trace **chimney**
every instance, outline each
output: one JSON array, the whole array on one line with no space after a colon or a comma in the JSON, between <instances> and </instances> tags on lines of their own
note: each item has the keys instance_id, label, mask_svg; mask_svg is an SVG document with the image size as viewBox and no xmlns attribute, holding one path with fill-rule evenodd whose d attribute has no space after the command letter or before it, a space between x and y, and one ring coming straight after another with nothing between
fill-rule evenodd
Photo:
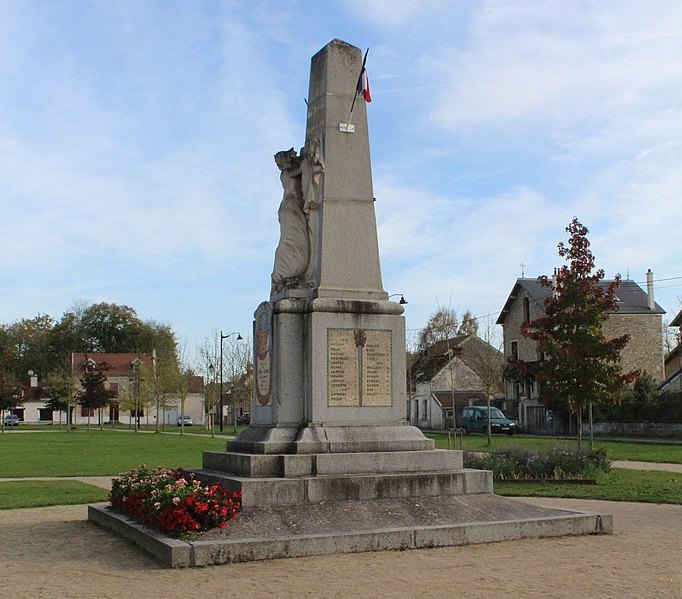
<instances>
[{"instance_id":1,"label":"chimney","mask_svg":"<svg viewBox=\"0 0 682 599\"><path fill-rule=\"evenodd\" d=\"M651 312L655 310L653 275L651 269L648 269L646 273L647 296L648 304L648 308Z\"/></svg>"}]
</instances>

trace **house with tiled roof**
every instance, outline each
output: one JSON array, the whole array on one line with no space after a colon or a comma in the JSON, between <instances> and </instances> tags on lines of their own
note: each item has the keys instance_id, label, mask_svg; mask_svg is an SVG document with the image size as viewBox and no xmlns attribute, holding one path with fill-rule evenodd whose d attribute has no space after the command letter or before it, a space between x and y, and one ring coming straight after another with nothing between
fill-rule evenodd
<instances>
[{"instance_id":1,"label":"house with tiled roof","mask_svg":"<svg viewBox=\"0 0 682 599\"><path fill-rule=\"evenodd\" d=\"M653 273L647 271L647 292L631 279L623 280L616 292L617 309L609 314L604 326L604 332L609 339L629 334L631 339L621 353L621 367L624 372L635 370L647 372L658 382L664 380L664 369L662 327L663 308L653 300ZM518 358L527 362L540 360L536 341L522 337L520 331L521 325L545 315L545 300L552 292L551 287L543 287L537 279L519 278L515 283L497 320L503 329L503 344L505 359ZM540 432L551 432L546 428L551 425L544 408L539 402L539 386L532 376L523 376L519 373L508 371L504 381L504 397L518 406L520 423L529 431ZM600 285L607 287L613 280L601 280Z\"/></svg>"},{"instance_id":2,"label":"house with tiled roof","mask_svg":"<svg viewBox=\"0 0 682 599\"><path fill-rule=\"evenodd\" d=\"M70 422L74 424L85 424L89 417L94 424L105 424L114 423L133 426L138 411L142 425L155 425L157 418L155 398L144 390L145 377L153 376L155 365L154 353L113 353L89 352L71 354L71 366L76 387L87 370L103 367L106 378L105 387L113 392L113 397L102 411L88 409L79 405L72 406ZM15 411L27 423L59 423L65 416L52 411L46 403L48 398L36 375L32 375L29 384L22 388L23 404ZM191 376L188 382L188 393L185 399L184 414L192 418L193 424L205 424L204 378L200 376ZM180 399L176 394L165 397L159 411L158 418L161 425L176 425L181 412Z\"/></svg>"},{"instance_id":3,"label":"house with tiled roof","mask_svg":"<svg viewBox=\"0 0 682 599\"><path fill-rule=\"evenodd\" d=\"M678 327L679 331L677 335L678 343L665 357L664 364L664 369L665 379L660 383L659 388L661 392L682 392L682 309L669 324L670 327Z\"/></svg>"},{"instance_id":4,"label":"house with tiled roof","mask_svg":"<svg viewBox=\"0 0 682 599\"><path fill-rule=\"evenodd\" d=\"M504 358L501 352L475 335L461 335L436 343L418 354L409 369L409 415L410 423L423 429L442 429L452 425L453 402L455 407L455 413L458 417L464 406L485 404L487 400L486 393L487 381L491 381L490 389L491 399L503 400L502 373Z\"/></svg>"}]
</instances>

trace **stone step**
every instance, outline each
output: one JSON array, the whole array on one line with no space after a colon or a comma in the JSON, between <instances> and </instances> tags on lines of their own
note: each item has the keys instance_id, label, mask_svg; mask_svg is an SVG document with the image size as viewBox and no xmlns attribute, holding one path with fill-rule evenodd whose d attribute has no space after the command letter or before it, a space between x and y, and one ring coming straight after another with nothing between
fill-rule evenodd
<instances>
[{"instance_id":1,"label":"stone step","mask_svg":"<svg viewBox=\"0 0 682 599\"><path fill-rule=\"evenodd\" d=\"M192 471L198 478L206 483L217 483L232 491L241 491L243 508L309 504L325 502L356 501L396 498L446 496L487 493L491 493L493 488L492 471L465 469L429 472L409 472L382 474L329 475L270 478L253 478L233 475L211 470L198 469Z\"/></svg>"},{"instance_id":2,"label":"stone step","mask_svg":"<svg viewBox=\"0 0 682 599\"><path fill-rule=\"evenodd\" d=\"M260 478L265 477L292 477L322 475L403 473L428 471L433 472L458 470L463 467L462 451L434 450L420 451L372 452L355 453L295 454L246 454L234 452L204 452L202 464L204 469L246 477Z\"/></svg>"},{"instance_id":3,"label":"stone step","mask_svg":"<svg viewBox=\"0 0 682 599\"><path fill-rule=\"evenodd\" d=\"M517 539L590 534L613 534L613 519L607 514L545 508L490 494L454 497L433 497L414 500L409 499L257 508L242 511L224 530L215 529L194 540L182 541L152 530L101 504L89 506L88 517L90 521L128 539L169 567L191 567L260 560L370 551L441 547Z\"/></svg>"}]
</instances>

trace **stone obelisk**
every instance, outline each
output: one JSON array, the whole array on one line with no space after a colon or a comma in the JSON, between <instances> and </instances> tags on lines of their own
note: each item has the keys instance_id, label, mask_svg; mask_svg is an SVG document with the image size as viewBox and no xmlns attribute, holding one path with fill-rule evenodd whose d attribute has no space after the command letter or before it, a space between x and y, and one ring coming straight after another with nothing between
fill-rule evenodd
<instances>
[{"instance_id":1,"label":"stone obelisk","mask_svg":"<svg viewBox=\"0 0 682 599\"><path fill-rule=\"evenodd\" d=\"M363 61L360 49L335 39L312 57L305 144L298 154L293 148L276 153L275 161L280 171L284 194L278 213L281 229L272 276L271 298L256 310L254 326L254 396L251 425L230 446L230 451L268 454L398 451L431 449L434 443L406 423L405 330L402 305L389 301L382 284L377 237L365 100L354 96Z\"/></svg>"}]
</instances>

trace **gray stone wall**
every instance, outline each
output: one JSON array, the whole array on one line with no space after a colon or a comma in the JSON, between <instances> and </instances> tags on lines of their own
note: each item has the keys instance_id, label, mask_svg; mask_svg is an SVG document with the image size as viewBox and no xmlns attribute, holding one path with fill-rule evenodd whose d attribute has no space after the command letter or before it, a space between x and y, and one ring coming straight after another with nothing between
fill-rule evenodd
<instances>
[{"instance_id":1,"label":"gray stone wall","mask_svg":"<svg viewBox=\"0 0 682 599\"><path fill-rule=\"evenodd\" d=\"M626 372L637 369L648 372L658 382L664 379L664 367L662 329L662 320L661 315L653 314L611 314L604 326L604 333L609 339L626 334L630 334L630 340L621 353L621 360L622 370Z\"/></svg>"},{"instance_id":2,"label":"gray stone wall","mask_svg":"<svg viewBox=\"0 0 682 599\"><path fill-rule=\"evenodd\" d=\"M661 314L611 314L604 325L604 331L608 339L630 333L630 341L621 354L622 370L626 372L638 369L650 373L657 382L663 380L664 374L662 327ZM511 356L511 341L518 341L519 358L526 361L533 361L539 359L535 341L523 338L520 333L520 327L523 321L523 300L526 292L522 290L512 305L503 327L504 349L505 357ZM544 315L544 307L530 300L530 315L531 321Z\"/></svg>"},{"instance_id":3,"label":"gray stone wall","mask_svg":"<svg viewBox=\"0 0 682 599\"><path fill-rule=\"evenodd\" d=\"M509 313L504 321L503 332L504 352L506 357L511 357L511 345L513 341L518 341L518 346L519 358L525 361L534 361L539 358L535 341L523 337L520 332L520 327L524 320L523 305L523 301L524 297L528 297L529 301L530 315L530 320L532 321L544 315L544 305L540 306L528 296L525 290L521 289L517 298L512 305ZM552 292L547 288L548 293Z\"/></svg>"}]
</instances>

